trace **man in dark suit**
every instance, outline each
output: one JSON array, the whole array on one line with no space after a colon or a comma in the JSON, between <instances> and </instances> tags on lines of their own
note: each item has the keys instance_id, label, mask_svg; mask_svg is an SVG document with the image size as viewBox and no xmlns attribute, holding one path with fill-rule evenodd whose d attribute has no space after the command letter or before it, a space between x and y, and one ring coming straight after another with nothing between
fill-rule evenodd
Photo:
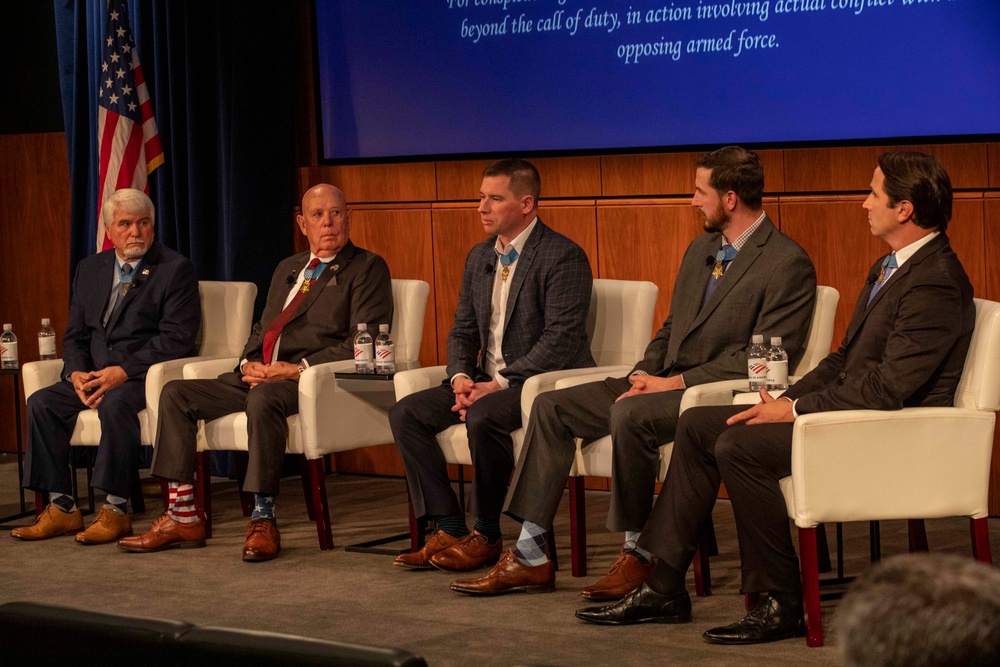
<instances>
[{"instance_id":1,"label":"man in dark suit","mask_svg":"<svg viewBox=\"0 0 1000 667\"><path fill-rule=\"evenodd\" d=\"M139 190L124 189L116 191L102 206L101 219L115 247L80 261L73 282L69 319L63 342L62 381L33 394L27 401L28 444L24 487L49 494L50 502L33 526L14 529L10 535L21 540L36 540L74 533L79 544L109 543L132 531L126 503L138 462L140 435L138 412L145 408L145 374L151 365L190 354L201 322L198 282L191 261L154 241L154 206L148 197ZM107 492L107 501L86 531L71 492L70 461L70 439L80 411L95 408L102 426L92 485Z\"/></svg>"},{"instance_id":2,"label":"man in dark suit","mask_svg":"<svg viewBox=\"0 0 1000 667\"><path fill-rule=\"evenodd\" d=\"M197 421L209 421L240 410L246 412L250 460L242 491L255 493L255 506L243 550L243 561L273 560L281 550L274 510L287 438L287 417L298 412L298 376L311 365L353 358L353 338L359 323L391 323L393 305L389 269L381 257L354 245L349 239L349 214L341 190L322 183L305 192L297 222L311 249L282 261L274 272L261 320L255 324L236 369L213 380L179 380L167 384L161 395L152 473L169 481L169 504L166 513L156 520L148 533L119 541L119 548L132 552L152 552L175 547L195 547L205 545L204 523L194 505L193 483L195 477Z\"/></svg>"},{"instance_id":3,"label":"man in dark suit","mask_svg":"<svg viewBox=\"0 0 1000 667\"><path fill-rule=\"evenodd\" d=\"M544 225L536 214L541 181L533 164L509 158L493 164L484 171L478 210L489 238L473 248L467 256L454 324L448 339L448 383L405 397L390 411L390 424L404 463L415 515L434 519L438 529L420 551L399 556L394 564L415 569L471 570L497 560L502 549L499 520L506 488L514 462L511 432L521 427L520 395L524 380L541 372L594 365L585 328L592 288L592 273L586 254L578 245ZM465 420L474 468L471 511L477 518L474 531L470 534L447 475L445 459L434 435Z\"/></svg>"},{"instance_id":4,"label":"man in dark suit","mask_svg":"<svg viewBox=\"0 0 1000 667\"><path fill-rule=\"evenodd\" d=\"M546 553L545 536L557 510L576 449L575 437L590 441L613 435L613 491L608 528L625 532L625 547L607 576L582 592L588 599L617 599L639 584L650 571L649 553L637 547L635 542L651 510L661 445L672 440L684 388L707 382L747 377L746 347L754 333L781 337L793 364L800 356L815 301L815 271L807 255L796 243L778 231L761 208L764 173L756 154L733 145L708 153L698 162L692 204L703 214L705 232L688 246L676 281L669 316L629 375L541 394L534 402L524 444L504 511L524 524L514 551L485 578L454 582L453 590L482 595L553 588L555 573Z\"/></svg>"},{"instance_id":5,"label":"man in dark suit","mask_svg":"<svg viewBox=\"0 0 1000 667\"><path fill-rule=\"evenodd\" d=\"M933 157L919 153L885 153L879 159L865 204L872 233L885 241L893 251L873 265L841 346L775 401L763 390L760 403L746 411L738 407L695 408L681 416L668 476L639 544L660 558L646 583L614 605L577 611L579 618L601 624L690 621L691 602L684 587L684 576L695 551L699 528L711 513L720 481L725 483L736 518L742 561L742 589L748 593L768 593L740 622L705 632L707 642L742 645L783 639L803 633L802 603L798 563L791 538L779 479L790 475L793 420L799 415L822 411L853 409L893 410L911 406L952 406L975 322L972 287L944 232L952 215L952 187L946 171Z\"/></svg>"}]
</instances>

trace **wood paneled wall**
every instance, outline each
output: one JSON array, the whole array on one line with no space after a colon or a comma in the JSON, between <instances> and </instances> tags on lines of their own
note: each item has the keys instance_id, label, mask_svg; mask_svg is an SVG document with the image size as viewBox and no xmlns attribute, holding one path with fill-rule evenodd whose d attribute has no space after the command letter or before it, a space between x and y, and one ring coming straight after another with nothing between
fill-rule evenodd
<instances>
[{"instance_id":1,"label":"wood paneled wall","mask_svg":"<svg viewBox=\"0 0 1000 667\"><path fill-rule=\"evenodd\" d=\"M42 317L48 317L58 334L58 349L61 355L61 335L67 324L70 275L69 258L69 227L70 193L65 137L62 133L0 135L0 277L0 320L11 323L18 338L20 363L38 360L37 334ZM12 377L4 376L0 382L0 451L15 451L15 439Z\"/></svg>"},{"instance_id":2,"label":"wood paneled wall","mask_svg":"<svg viewBox=\"0 0 1000 667\"><path fill-rule=\"evenodd\" d=\"M578 242L587 251L596 277L651 281L660 286L653 332L667 316L674 280L687 244L701 232L697 214L689 205L698 153L643 154L534 159L542 175L543 193L539 216L551 226ZM318 182L331 182L343 188L353 209L352 235L358 243L384 255L395 277L425 279L432 287L420 360L426 366L446 363L446 338L452 322L465 255L484 236L475 210L482 171L489 159L350 166L312 166L300 170L301 191ZM780 228L807 249L816 266L819 283L837 288L841 294L833 346L841 339L871 263L886 251L882 241L872 236L862 207L877 159L886 146L759 150L766 174L765 209ZM1000 300L1000 275L995 258L1000 257L1000 144L971 143L900 146L935 154L949 171L956 191L953 220L948 233L974 285L977 297ZM393 447L387 446L337 456L341 471L399 474L401 467ZM994 489L1000 489L1000 457L994 457ZM1000 493L991 497L991 513L1000 515ZM607 487L603 479L592 486Z\"/></svg>"}]
</instances>

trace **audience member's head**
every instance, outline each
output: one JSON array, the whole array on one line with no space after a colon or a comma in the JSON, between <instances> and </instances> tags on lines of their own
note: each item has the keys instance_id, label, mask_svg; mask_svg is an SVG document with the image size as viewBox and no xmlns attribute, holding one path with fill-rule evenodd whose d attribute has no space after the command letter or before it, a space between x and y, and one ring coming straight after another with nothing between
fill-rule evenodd
<instances>
[{"instance_id":1,"label":"audience member's head","mask_svg":"<svg viewBox=\"0 0 1000 667\"><path fill-rule=\"evenodd\" d=\"M709 183L721 196L730 191L734 192L743 204L750 210L761 209L764 186L764 171L757 154L738 146L727 146L705 154L697 163L696 167L711 170Z\"/></svg>"},{"instance_id":2,"label":"audience member's head","mask_svg":"<svg viewBox=\"0 0 1000 667\"><path fill-rule=\"evenodd\" d=\"M909 201L913 207L912 221L921 228L945 231L952 216L952 186L948 173L937 159L930 155L917 152L886 152L879 157L878 163L884 177L883 187L889 199L887 205L891 208L901 201Z\"/></svg>"},{"instance_id":3,"label":"audience member's head","mask_svg":"<svg viewBox=\"0 0 1000 667\"><path fill-rule=\"evenodd\" d=\"M1000 571L966 557L921 554L893 557L875 566L855 583L837 610L835 621L844 662L847 667L984 667L1000 664Z\"/></svg>"}]
</instances>

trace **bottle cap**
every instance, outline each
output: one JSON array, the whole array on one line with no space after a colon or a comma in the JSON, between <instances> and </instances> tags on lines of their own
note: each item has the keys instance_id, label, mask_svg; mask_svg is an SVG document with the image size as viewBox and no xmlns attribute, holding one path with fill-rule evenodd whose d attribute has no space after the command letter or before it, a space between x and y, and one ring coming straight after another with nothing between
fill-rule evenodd
<instances>
[{"instance_id":1,"label":"bottle cap","mask_svg":"<svg viewBox=\"0 0 1000 667\"><path fill-rule=\"evenodd\" d=\"M12 324L10 323L4 323L3 325L4 331L11 331L12 329Z\"/></svg>"},{"instance_id":2,"label":"bottle cap","mask_svg":"<svg viewBox=\"0 0 1000 667\"><path fill-rule=\"evenodd\" d=\"M763 335L758 334L754 334L752 337L752 343L755 344L762 344L764 340L764 339Z\"/></svg>"},{"instance_id":3,"label":"bottle cap","mask_svg":"<svg viewBox=\"0 0 1000 667\"><path fill-rule=\"evenodd\" d=\"M379 331L382 332L388 332L389 330L389 325L387 324L380 324L379 327Z\"/></svg>"},{"instance_id":4,"label":"bottle cap","mask_svg":"<svg viewBox=\"0 0 1000 667\"><path fill-rule=\"evenodd\" d=\"M771 337L771 345L774 346L779 346L783 343L781 337Z\"/></svg>"},{"instance_id":5,"label":"bottle cap","mask_svg":"<svg viewBox=\"0 0 1000 667\"><path fill-rule=\"evenodd\" d=\"M365 323L359 323L358 326L358 331L366 331L367 329L367 324Z\"/></svg>"},{"instance_id":6,"label":"bottle cap","mask_svg":"<svg viewBox=\"0 0 1000 667\"><path fill-rule=\"evenodd\" d=\"M50 325L50 319L48 318L42 318L41 323L41 325L46 327Z\"/></svg>"}]
</instances>

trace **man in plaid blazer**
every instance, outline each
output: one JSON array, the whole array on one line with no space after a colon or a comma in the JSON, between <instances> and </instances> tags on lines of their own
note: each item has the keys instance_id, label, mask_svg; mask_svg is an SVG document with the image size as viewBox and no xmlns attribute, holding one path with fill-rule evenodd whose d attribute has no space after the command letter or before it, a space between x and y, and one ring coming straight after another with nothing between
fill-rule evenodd
<instances>
[{"instance_id":1,"label":"man in plaid blazer","mask_svg":"<svg viewBox=\"0 0 1000 667\"><path fill-rule=\"evenodd\" d=\"M594 365L585 329L592 288L592 274L587 255L577 244L546 226L536 215L541 180L535 167L524 160L504 159L484 170L479 211L488 239L472 248L466 259L458 305L448 341L447 383L403 398L390 412L390 423L403 460L415 515L435 520L438 530L420 551L399 556L394 564L414 569L472 570L497 560L502 550L499 519L509 477L514 465L511 432L521 427L520 395L524 380L538 373ZM470 534L449 481L444 456L434 436L463 420L466 424L474 470L470 511L476 516L476 527Z\"/></svg>"}]
</instances>

